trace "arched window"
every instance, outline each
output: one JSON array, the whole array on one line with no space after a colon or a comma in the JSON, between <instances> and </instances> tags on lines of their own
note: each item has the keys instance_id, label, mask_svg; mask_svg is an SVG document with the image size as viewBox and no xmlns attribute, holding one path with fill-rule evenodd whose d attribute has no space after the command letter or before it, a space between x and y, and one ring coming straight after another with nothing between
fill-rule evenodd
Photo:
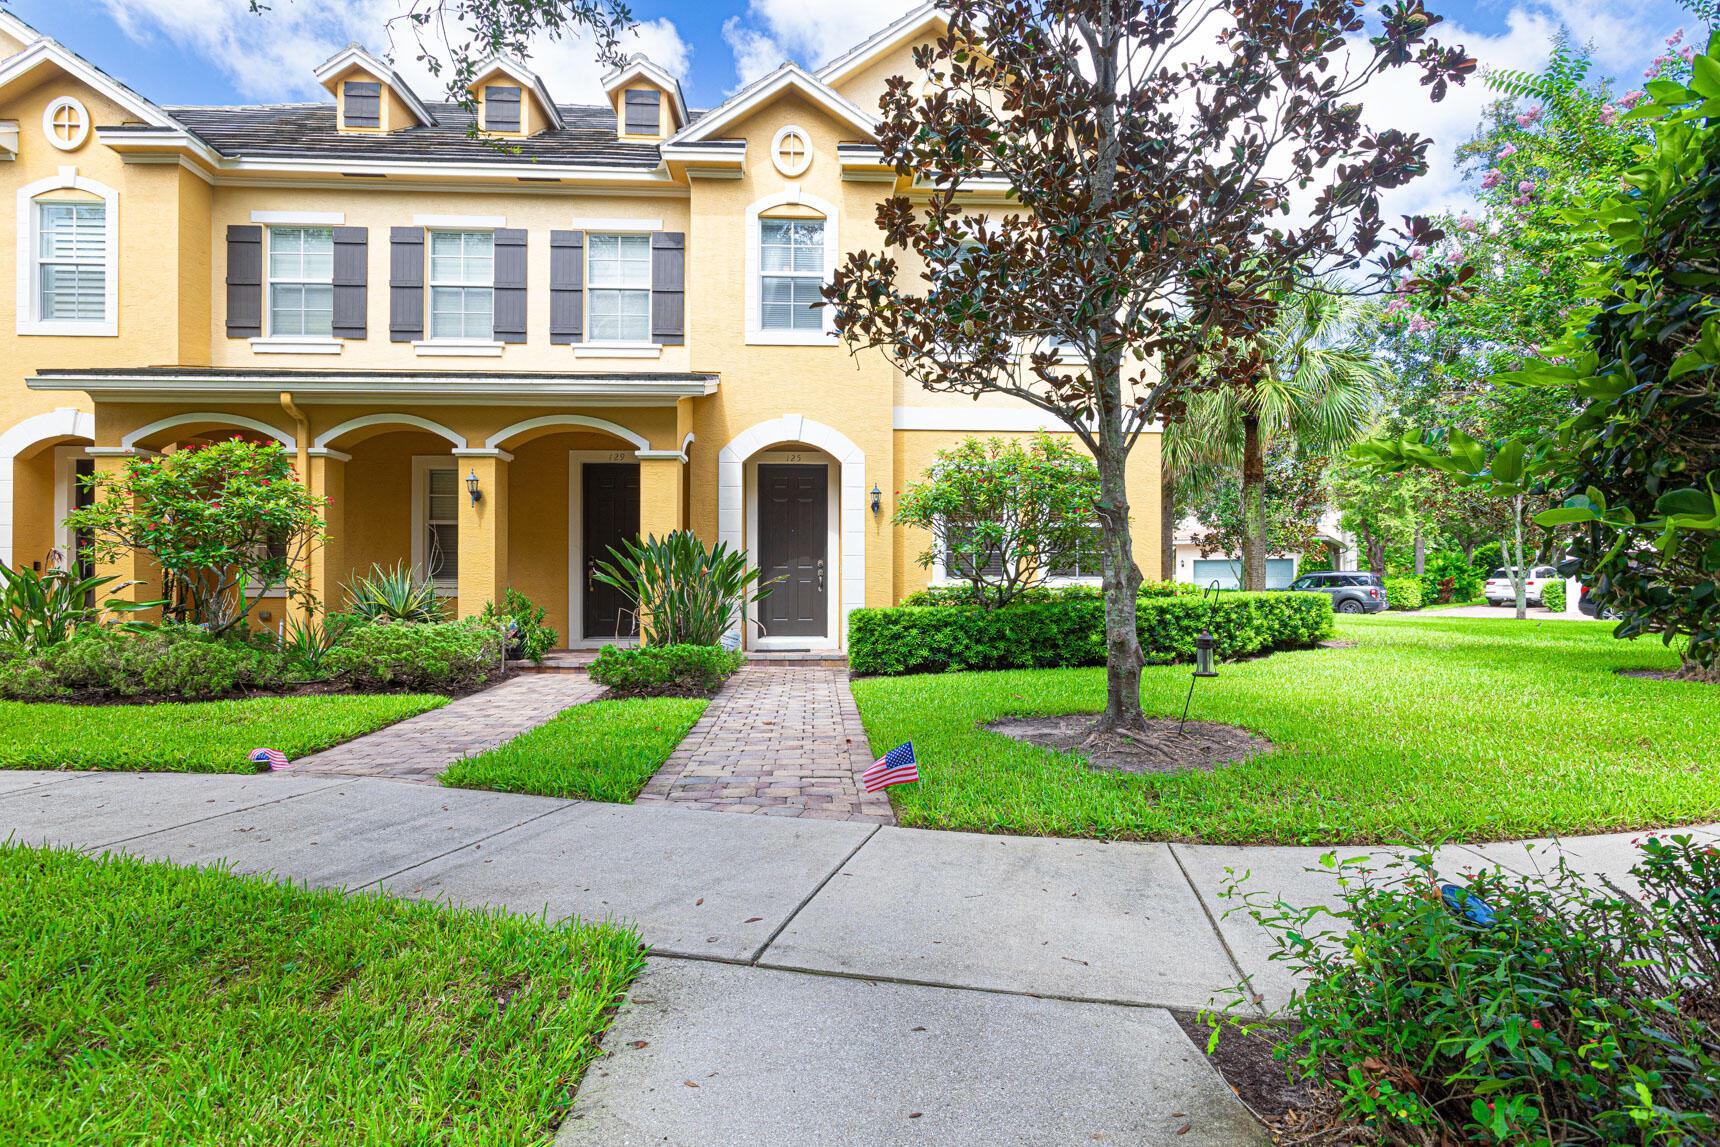
<instances>
[{"instance_id":1,"label":"arched window","mask_svg":"<svg viewBox=\"0 0 1720 1147\"><path fill-rule=\"evenodd\" d=\"M118 192L106 185L77 175L72 167L61 174L28 184L17 191L17 333L24 335L112 336L117 334L117 232Z\"/></svg>"},{"instance_id":2,"label":"arched window","mask_svg":"<svg viewBox=\"0 0 1720 1147\"><path fill-rule=\"evenodd\" d=\"M749 343L829 344L830 309L819 306L822 288L831 274L836 261L837 221L834 205L792 189L749 206L747 213L749 238L747 320Z\"/></svg>"}]
</instances>

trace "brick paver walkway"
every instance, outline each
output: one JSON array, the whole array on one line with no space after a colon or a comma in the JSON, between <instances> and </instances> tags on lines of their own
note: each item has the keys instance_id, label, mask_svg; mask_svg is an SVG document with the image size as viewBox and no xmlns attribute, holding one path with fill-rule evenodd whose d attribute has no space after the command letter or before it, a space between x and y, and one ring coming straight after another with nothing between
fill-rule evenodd
<instances>
[{"instance_id":1,"label":"brick paver walkway","mask_svg":"<svg viewBox=\"0 0 1720 1147\"><path fill-rule=\"evenodd\" d=\"M848 683L847 670L820 666L754 662L738 671L636 801L641 804L669 803L681 808L781 816L894 824L891 808L884 794L865 794L857 776L871 762L867 742Z\"/></svg>"},{"instance_id":2,"label":"brick paver walkway","mask_svg":"<svg viewBox=\"0 0 1720 1147\"><path fill-rule=\"evenodd\" d=\"M378 777L430 784L454 761L494 747L547 721L565 708L591 699L603 691L582 673L523 674L484 691L454 701L440 709L425 713L295 762L294 772Z\"/></svg>"}]
</instances>

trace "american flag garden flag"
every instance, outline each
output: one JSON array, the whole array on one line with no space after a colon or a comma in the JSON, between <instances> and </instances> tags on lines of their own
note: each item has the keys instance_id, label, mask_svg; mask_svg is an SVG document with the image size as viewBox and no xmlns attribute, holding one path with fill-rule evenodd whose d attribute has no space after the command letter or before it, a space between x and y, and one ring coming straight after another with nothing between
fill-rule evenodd
<instances>
[{"instance_id":1,"label":"american flag garden flag","mask_svg":"<svg viewBox=\"0 0 1720 1147\"><path fill-rule=\"evenodd\" d=\"M265 767L269 771L285 769L289 767L289 759L285 753L275 749L260 747L251 751L247 758L252 762Z\"/></svg>"},{"instance_id":2,"label":"american flag garden flag","mask_svg":"<svg viewBox=\"0 0 1720 1147\"><path fill-rule=\"evenodd\" d=\"M876 792L890 786L919 781L917 762L912 741L891 749L862 774L862 782L867 792Z\"/></svg>"}]
</instances>

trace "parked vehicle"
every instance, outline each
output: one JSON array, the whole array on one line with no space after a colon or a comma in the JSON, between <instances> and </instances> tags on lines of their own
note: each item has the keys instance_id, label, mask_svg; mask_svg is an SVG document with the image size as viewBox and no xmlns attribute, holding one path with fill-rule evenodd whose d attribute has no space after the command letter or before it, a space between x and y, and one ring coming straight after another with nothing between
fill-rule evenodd
<instances>
[{"instance_id":1,"label":"parked vehicle","mask_svg":"<svg viewBox=\"0 0 1720 1147\"><path fill-rule=\"evenodd\" d=\"M1370 614L1385 611L1389 605L1381 576L1368 572L1344 571L1323 571L1303 575L1292 582L1286 589L1296 592L1324 592L1331 596L1335 612L1347 614Z\"/></svg>"},{"instance_id":2,"label":"parked vehicle","mask_svg":"<svg viewBox=\"0 0 1720 1147\"><path fill-rule=\"evenodd\" d=\"M1516 591L1511 578L1512 572L1501 566L1493 571L1484 585L1484 594L1488 603L1494 606L1515 605ZM1541 605L1543 587L1552 582L1563 580L1552 566L1531 567L1525 586L1526 602L1531 605Z\"/></svg>"}]
</instances>

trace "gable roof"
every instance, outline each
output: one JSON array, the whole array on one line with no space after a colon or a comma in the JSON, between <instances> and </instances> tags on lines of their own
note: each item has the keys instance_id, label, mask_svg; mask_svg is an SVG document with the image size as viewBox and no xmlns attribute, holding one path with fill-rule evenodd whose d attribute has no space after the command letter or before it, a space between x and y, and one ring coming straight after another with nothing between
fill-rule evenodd
<instances>
[{"instance_id":1,"label":"gable roof","mask_svg":"<svg viewBox=\"0 0 1720 1147\"><path fill-rule=\"evenodd\" d=\"M164 110L53 39L39 34L27 24L7 14L8 32L21 38L32 37L27 47L0 62L0 89L43 66L56 66L146 123L158 127L181 127Z\"/></svg>"},{"instance_id":2,"label":"gable roof","mask_svg":"<svg viewBox=\"0 0 1720 1147\"><path fill-rule=\"evenodd\" d=\"M541 79L522 63L506 55L496 55L480 65L474 70L472 87L476 87L498 72L502 72L525 88L529 89L550 118L552 129L561 130L565 125L557 106L551 98Z\"/></svg>"},{"instance_id":3,"label":"gable roof","mask_svg":"<svg viewBox=\"0 0 1720 1147\"><path fill-rule=\"evenodd\" d=\"M603 77L602 81L605 92L612 98L615 92L633 79L643 78L651 82L669 93L679 122L685 127L690 120L679 80L642 54L635 54L618 68Z\"/></svg>"},{"instance_id":4,"label":"gable roof","mask_svg":"<svg viewBox=\"0 0 1720 1147\"><path fill-rule=\"evenodd\" d=\"M866 40L824 64L816 73L818 80L833 86L852 76L904 44L921 38L930 31L947 29L947 20L936 4L928 3L911 10Z\"/></svg>"},{"instance_id":5,"label":"gable roof","mask_svg":"<svg viewBox=\"0 0 1720 1147\"><path fill-rule=\"evenodd\" d=\"M385 82L418 119L421 124L435 126L438 122L435 116L404 81L388 62L372 53L357 43L349 43L345 48L316 68L312 75L326 88L347 69L357 67Z\"/></svg>"},{"instance_id":6,"label":"gable roof","mask_svg":"<svg viewBox=\"0 0 1720 1147\"><path fill-rule=\"evenodd\" d=\"M719 106L707 112L666 141L670 145L693 143L713 138L724 128L788 91L796 91L869 140L876 139L876 117L867 115L860 108L796 64L785 62L775 70L741 89Z\"/></svg>"}]
</instances>

